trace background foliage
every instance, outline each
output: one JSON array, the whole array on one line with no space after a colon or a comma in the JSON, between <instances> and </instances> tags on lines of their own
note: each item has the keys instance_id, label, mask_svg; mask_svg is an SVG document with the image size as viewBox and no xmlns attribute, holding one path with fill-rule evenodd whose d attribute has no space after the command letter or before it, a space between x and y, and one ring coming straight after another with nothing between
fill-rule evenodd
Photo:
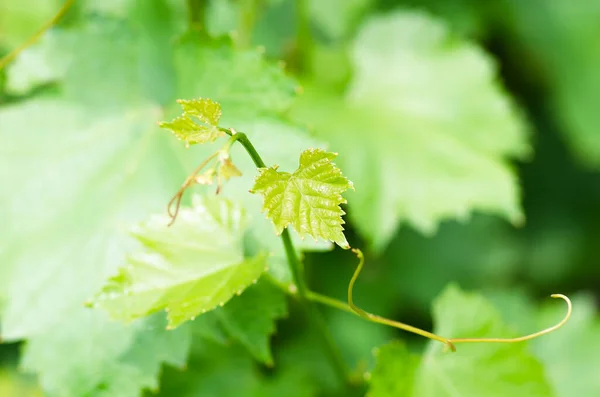
<instances>
[{"instance_id":1,"label":"background foliage","mask_svg":"<svg viewBox=\"0 0 600 397\"><path fill-rule=\"evenodd\" d=\"M80 1L55 28L0 73L0 350L0 395L9 396L270 396L370 395L375 396L600 396L600 321L598 316L600 213L600 112L600 0L502 0L491 2L460 0L132 0ZM201 97L219 100L224 110L219 124L246 131L267 163L290 173L297 168L300 151L312 147L339 152L336 162L357 189L347 194L346 236L353 247L365 247L367 266L356 287L355 298L364 309L455 337L518 335L548 326L561 316L563 308L546 297L553 292L574 296L574 318L561 330L525 345L459 345L457 354L441 353L442 346L327 308L323 312L353 374L366 381L353 391L343 391L294 300L263 279L223 306L169 332L164 312L127 324L110 320L105 311L83 307L126 262L147 263L126 255L143 251L127 231L153 214L164 214L166 204L188 174L211 149L184 146L155 124L178 115L176 99ZM231 154L244 176L229 181L222 194L235 201L248 219L230 224L217 217L213 229L192 214L178 230L183 239L212 242L167 254L169 239L144 223L134 233L144 246L161 247L166 260L190 264L194 255L208 260L207 250L226 240L235 248L210 263L253 264L253 272L238 276L239 285L251 284L267 260L271 277L285 284L290 279L281 243L261 211L261 198L247 193L256 174L252 161L236 145ZM357 258L331 244L295 239L303 251L310 288L343 300ZM59 0L2 0L0 7L0 56L22 43L63 5ZM164 299L178 308L176 285L194 273L193 267L166 282ZM99 306L115 305L108 294ZM218 300L206 302L205 310L219 305Z\"/></svg>"}]
</instances>

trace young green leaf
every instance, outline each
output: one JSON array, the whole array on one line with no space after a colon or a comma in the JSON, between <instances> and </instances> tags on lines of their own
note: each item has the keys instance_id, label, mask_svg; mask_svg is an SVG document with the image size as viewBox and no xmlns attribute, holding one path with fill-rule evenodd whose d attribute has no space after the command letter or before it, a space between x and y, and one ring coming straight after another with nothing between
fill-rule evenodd
<instances>
[{"instance_id":1,"label":"young green leaf","mask_svg":"<svg viewBox=\"0 0 600 397\"><path fill-rule=\"evenodd\" d=\"M442 397L465 396L496 397L522 395L525 389L528 397L547 397L553 395L542 365L531 353L526 343L481 344L459 344L455 353L444 352L444 345L437 342L430 342L425 354L420 361L405 349L391 346L381 349L377 366L371 380L373 397L388 396L391 390L408 397ZM458 288L451 286L444 291L434 304L435 333L455 337L514 337L514 331L503 322L499 314L491 304L479 295L462 292ZM403 369L407 377L398 377L397 372L391 372L389 368Z\"/></svg>"},{"instance_id":2,"label":"young green leaf","mask_svg":"<svg viewBox=\"0 0 600 397\"><path fill-rule=\"evenodd\" d=\"M196 144L200 144L215 141L219 136L226 135L218 127L218 123L222 113L220 104L208 99L200 98L191 100L177 100L183 109L183 115L176 118L170 122L161 122L159 125L163 128L170 129L178 139L185 141L187 145ZM192 117L197 118L201 124L194 121Z\"/></svg>"},{"instance_id":3,"label":"young green leaf","mask_svg":"<svg viewBox=\"0 0 600 397\"><path fill-rule=\"evenodd\" d=\"M264 168L259 170L260 174L256 179L252 192L264 195L263 211L267 211L267 217L272 219L278 234L291 224L301 236L307 234L316 239L320 238L332 241L344 248L350 248L344 234L342 215L346 214L339 206L347 201L340 195L354 185L342 175L341 170L331 161L338 155L319 149L308 149L301 154L299 168L292 173L277 171L277 167Z\"/></svg>"},{"instance_id":4,"label":"young green leaf","mask_svg":"<svg viewBox=\"0 0 600 397\"><path fill-rule=\"evenodd\" d=\"M210 199L195 195L193 208L181 209L177 223L169 227L170 217L156 216L134 230L134 235L147 249L128 258L128 266L121 268L119 274L111 279L94 300L94 304L107 310L114 318L129 321L163 309L168 312L169 328L174 328L198 315L222 305L257 279L266 267L266 255L261 254L249 259L244 258L242 240L245 223L245 214L240 206L218 196Z\"/></svg>"},{"instance_id":5,"label":"young green leaf","mask_svg":"<svg viewBox=\"0 0 600 397\"><path fill-rule=\"evenodd\" d=\"M212 126L218 126L219 120L222 114L222 112L220 104L207 98L198 98L200 99L185 100L181 99L177 101L182 107L185 115L197 117L202 122Z\"/></svg>"}]
</instances>

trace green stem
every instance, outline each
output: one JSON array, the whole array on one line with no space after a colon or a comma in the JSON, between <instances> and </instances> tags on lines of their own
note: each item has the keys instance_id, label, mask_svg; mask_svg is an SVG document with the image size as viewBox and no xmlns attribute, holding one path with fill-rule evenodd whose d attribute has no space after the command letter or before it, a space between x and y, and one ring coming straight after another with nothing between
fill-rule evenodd
<instances>
[{"instance_id":1,"label":"green stem","mask_svg":"<svg viewBox=\"0 0 600 397\"><path fill-rule=\"evenodd\" d=\"M348 369L329 331L322 315L313 304L312 305L308 296L310 292L307 287L303 273L302 265L297 255L288 229L285 229L281 235L289 266L293 276L294 282L297 287L299 300L309 319L317 329L323 348L327 353L335 371L344 384L348 385L350 379ZM265 164L246 134L238 132L232 129L228 129L220 129L231 136L233 141L239 141L250 156L255 164L259 168L266 168Z\"/></svg>"},{"instance_id":2,"label":"green stem","mask_svg":"<svg viewBox=\"0 0 600 397\"><path fill-rule=\"evenodd\" d=\"M315 306L310 303L308 295L309 291L306 284L301 263L298 258L288 229L286 227L281 235L289 265L296 285L298 290L298 295L302 304L308 316L316 327L318 332L321 337L321 343L328 354L331 361L338 376L341 378L346 385L349 381L348 370L347 366L342 357L329 331L322 315Z\"/></svg>"}]
</instances>

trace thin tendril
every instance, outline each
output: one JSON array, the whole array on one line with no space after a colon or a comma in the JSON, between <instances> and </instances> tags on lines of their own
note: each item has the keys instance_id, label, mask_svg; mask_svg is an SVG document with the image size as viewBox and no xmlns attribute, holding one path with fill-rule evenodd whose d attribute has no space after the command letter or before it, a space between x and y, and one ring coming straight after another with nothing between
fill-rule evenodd
<instances>
[{"instance_id":1,"label":"thin tendril","mask_svg":"<svg viewBox=\"0 0 600 397\"><path fill-rule=\"evenodd\" d=\"M200 164L186 179L180 188L177 192L172 198L169 202L167 206L167 214L171 217L171 221L168 226L171 226L175 221L178 215L183 195L188 188L193 184L195 179L202 169L212 160L220 153L216 152L209 157ZM173 211L173 205L175 208Z\"/></svg>"},{"instance_id":2,"label":"thin tendril","mask_svg":"<svg viewBox=\"0 0 600 397\"><path fill-rule=\"evenodd\" d=\"M570 300L567 296L560 294L554 294L550 297L563 299L567 304L567 312L564 318L560 322L553 326L532 334L514 338L446 338L418 328L396 321L381 317L367 312L356 306L353 302L353 289L357 279L364 265L364 254L358 249L352 249L359 259L359 263L354 273L348 286L348 305L356 314L370 321L386 325L413 333L444 343L451 351L456 352L455 343L515 343L530 340L552 332L563 326L569 319L572 313L572 304Z\"/></svg>"},{"instance_id":3,"label":"thin tendril","mask_svg":"<svg viewBox=\"0 0 600 397\"><path fill-rule=\"evenodd\" d=\"M42 35L62 18L71 7L74 4L75 0L67 0L60 9L54 17L45 24L32 36L26 41L18 47L0 59L0 70L4 68L7 65L15 58L25 49L35 43Z\"/></svg>"},{"instance_id":4,"label":"thin tendril","mask_svg":"<svg viewBox=\"0 0 600 397\"><path fill-rule=\"evenodd\" d=\"M512 343L530 340L552 332L560 328L570 319L572 312L572 302L568 297L562 294L552 294L551 298L559 298L563 300L567 303L567 312L563 319L559 323L540 331L524 336L513 338L452 338L448 340L452 343Z\"/></svg>"}]
</instances>

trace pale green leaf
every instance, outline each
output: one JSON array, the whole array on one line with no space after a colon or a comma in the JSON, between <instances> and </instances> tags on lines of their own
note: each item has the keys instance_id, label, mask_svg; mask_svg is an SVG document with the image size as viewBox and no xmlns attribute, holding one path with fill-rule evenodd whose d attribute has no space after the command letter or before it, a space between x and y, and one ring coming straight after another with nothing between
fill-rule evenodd
<instances>
[{"instance_id":1,"label":"pale green leaf","mask_svg":"<svg viewBox=\"0 0 600 397\"><path fill-rule=\"evenodd\" d=\"M201 125L195 122L187 116L185 115L176 118L170 122L160 122L160 127L171 130L178 139L183 141L187 144L200 144L214 141L220 136L225 134L215 126L209 125Z\"/></svg>"},{"instance_id":2,"label":"pale green leaf","mask_svg":"<svg viewBox=\"0 0 600 397\"><path fill-rule=\"evenodd\" d=\"M155 216L134 230L134 235L147 249L128 258L128 265L120 269L120 273L111 279L103 289L94 299L94 304L107 310L114 318L129 321L163 309L168 312L169 328L174 328L198 315L222 305L257 279L265 269L265 254L249 259L244 258L242 239L245 226L245 216L242 207L224 199L196 196L192 208L182 208L175 223L168 227L171 220L167 215Z\"/></svg>"},{"instance_id":3,"label":"pale green leaf","mask_svg":"<svg viewBox=\"0 0 600 397\"><path fill-rule=\"evenodd\" d=\"M408 397L453 397L457 396L472 397L496 397L511 396L548 397L554 395L544 371L544 366L533 356L527 343L517 343L457 344L457 352L446 352L444 344L432 340L420 362L403 348L385 347L372 378L373 396L385 396L385 392L394 391ZM513 330L504 323L495 308L486 300L479 295L462 292L457 287L451 286L444 291L434 304L434 312L435 332L441 335L458 338L473 337L511 337L516 336ZM413 372L412 376L400 377L387 369L391 366L397 369L404 369L404 374Z\"/></svg>"},{"instance_id":4,"label":"pale green leaf","mask_svg":"<svg viewBox=\"0 0 600 397\"><path fill-rule=\"evenodd\" d=\"M203 98L187 100L181 99L177 101L183 108L183 114L170 122L160 122L160 127L171 130L178 139L185 141L186 145L195 144L201 144L214 141L219 137L225 135L223 131L219 129L219 122L222 112L220 104L209 99ZM194 121L193 118L199 120L200 124Z\"/></svg>"},{"instance_id":5,"label":"pale green leaf","mask_svg":"<svg viewBox=\"0 0 600 397\"><path fill-rule=\"evenodd\" d=\"M139 396L141 389L157 390L159 386L157 380L161 371L161 363L165 362L180 368L185 365L189 351L191 333L186 326L173 331L165 331L166 321L163 314L158 314L127 327L121 324L107 321L91 309L76 315L75 321L63 325L60 332L40 336L27 344L21 366L23 370L36 372L40 374L39 380L44 390L55 396L126 397ZM57 366L57 358L51 349L59 349L70 354L63 354ZM83 331L87 331L83 340L79 334ZM73 350L74 343L79 347Z\"/></svg>"},{"instance_id":6,"label":"pale green leaf","mask_svg":"<svg viewBox=\"0 0 600 397\"><path fill-rule=\"evenodd\" d=\"M127 392L116 396L137 396L142 388L155 386L148 378L156 378L162 359L159 352L167 348L184 360L187 338L171 339L162 326L154 336L163 342L145 348L147 371L125 363L122 358L148 331L147 326L126 327L109 322L105 313L84 308L82 303L102 286L102 281L115 271L131 242L120 229L153 211L164 208L166 194L177 189L178 182L184 175L172 152L164 150L170 139L153 126L158 114L157 109L149 105L99 117L95 110L61 100L36 100L2 108L0 112L0 136L4 144L0 149L3 165L0 178L5 189L0 196L1 206L7 210L3 218L2 240L7 243L2 272L6 297L2 312L2 338L11 341L27 338L27 345L22 358L22 367L36 372L47 393L69 396L92 395L102 388L112 389L116 384L128 384Z\"/></svg>"},{"instance_id":7,"label":"pale green leaf","mask_svg":"<svg viewBox=\"0 0 600 397\"><path fill-rule=\"evenodd\" d=\"M175 66L178 73L177 98L194 98L200 96L220 103L223 110L222 126L241 129L233 119L245 115L247 120L265 114L276 114L289 108L296 93L297 83L287 75L281 66L267 62L258 50L237 51L226 45L204 45L194 37L185 39L176 47L175 58ZM202 73L198 73L198 65L202 66Z\"/></svg>"},{"instance_id":8,"label":"pale green leaf","mask_svg":"<svg viewBox=\"0 0 600 397\"><path fill-rule=\"evenodd\" d=\"M229 334L247 348L256 359L272 367L273 363L269 338L275 331L275 320L287 316L286 296L276 287L268 282L263 282L249 288L240 296L231 300L222 308L215 312L220 320L223 327Z\"/></svg>"},{"instance_id":9,"label":"pale green leaf","mask_svg":"<svg viewBox=\"0 0 600 397\"><path fill-rule=\"evenodd\" d=\"M338 155L319 149L308 149L301 153L299 166L297 170L292 173L277 171L277 167L264 168L259 170L260 174L256 179L252 192L262 194L264 198L263 209L274 224L278 235L289 225L293 225L295 230L302 236L307 234L316 239L320 238L332 241L344 248L350 248L344 234L342 215L346 214L339 206L347 201L340 195L353 186L351 182L343 176L341 170L331 161Z\"/></svg>"},{"instance_id":10,"label":"pale green leaf","mask_svg":"<svg viewBox=\"0 0 600 397\"><path fill-rule=\"evenodd\" d=\"M406 222L424 233L433 233L441 220L454 218L466 219L473 210L501 215L515 223L523 222L517 179L510 166L509 158L524 158L530 153L525 122L498 83L496 69L489 57L473 44L452 36L441 22L412 10L374 17L363 26L354 42L352 57L355 71L344 99L323 94L318 88L308 88L295 113L296 117L314 123L316 133L344 155L339 160L339 165L355 184L357 191L350 201L350 215L359 230L378 249L383 249L401 222Z\"/></svg>"},{"instance_id":11,"label":"pale green leaf","mask_svg":"<svg viewBox=\"0 0 600 397\"><path fill-rule=\"evenodd\" d=\"M196 117L202 122L212 126L218 126L222 112L220 104L209 99L205 98L201 98L197 99L187 100L181 99L177 101L183 107L184 114Z\"/></svg>"}]
</instances>

